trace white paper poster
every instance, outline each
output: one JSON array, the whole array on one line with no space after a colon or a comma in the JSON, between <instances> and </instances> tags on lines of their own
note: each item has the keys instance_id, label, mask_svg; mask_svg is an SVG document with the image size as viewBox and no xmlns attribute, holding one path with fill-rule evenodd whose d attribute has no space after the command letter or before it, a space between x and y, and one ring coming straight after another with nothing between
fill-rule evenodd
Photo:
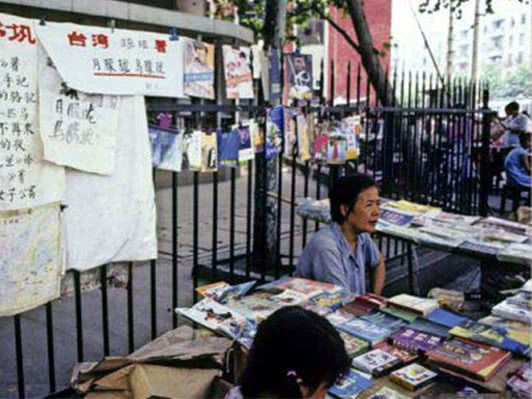
<instances>
[{"instance_id":1,"label":"white paper poster","mask_svg":"<svg viewBox=\"0 0 532 399\"><path fill-rule=\"evenodd\" d=\"M116 131L118 119L118 96L94 94L88 94L68 88L61 78L52 62L43 47L39 44L39 99L40 107L39 111L40 133L44 148L44 159L55 164L67 166L88 172L103 174L112 174L115 167L115 161Z\"/></svg>"},{"instance_id":2,"label":"white paper poster","mask_svg":"<svg viewBox=\"0 0 532 399\"><path fill-rule=\"evenodd\" d=\"M254 96L253 92L252 77L250 66L250 48L246 47L242 47L235 49L228 45L223 45L224 70L226 89L226 95L228 99L252 99Z\"/></svg>"},{"instance_id":3,"label":"white paper poster","mask_svg":"<svg viewBox=\"0 0 532 399\"><path fill-rule=\"evenodd\" d=\"M93 267L112 262L125 261L139 261L157 258L157 251L154 191L152 179L151 154L144 100L141 96L126 96L121 98L119 106L119 120L117 132L116 165L114 174L110 176L83 173L75 170L67 170L65 222L67 242L67 268L83 271Z\"/></svg>"},{"instance_id":4,"label":"white paper poster","mask_svg":"<svg viewBox=\"0 0 532 399\"><path fill-rule=\"evenodd\" d=\"M0 14L0 210L9 210L33 207L63 199L65 186L64 168L43 161L43 147L39 132L38 107L38 54L37 43L32 26L32 20L4 14Z\"/></svg>"},{"instance_id":5,"label":"white paper poster","mask_svg":"<svg viewBox=\"0 0 532 399\"><path fill-rule=\"evenodd\" d=\"M174 97L183 97L183 61L182 40L170 40L168 35L139 31L115 29L112 33L111 29L67 23L54 23L48 22L44 25L34 24L37 36L56 66L61 76L69 87L88 93L119 95L144 95Z\"/></svg>"},{"instance_id":6,"label":"white paper poster","mask_svg":"<svg viewBox=\"0 0 532 399\"><path fill-rule=\"evenodd\" d=\"M182 134L176 130L172 129L166 129L155 126L149 126L149 134L152 151L152 166L161 169L177 172L181 172L182 160L182 154L181 150L182 146L181 142Z\"/></svg>"},{"instance_id":7,"label":"white paper poster","mask_svg":"<svg viewBox=\"0 0 532 399\"><path fill-rule=\"evenodd\" d=\"M9 316L23 312L46 303L59 297L61 276L63 270L61 238L61 229L60 206L58 202L34 208L15 211L0 211L0 317Z\"/></svg>"}]
</instances>

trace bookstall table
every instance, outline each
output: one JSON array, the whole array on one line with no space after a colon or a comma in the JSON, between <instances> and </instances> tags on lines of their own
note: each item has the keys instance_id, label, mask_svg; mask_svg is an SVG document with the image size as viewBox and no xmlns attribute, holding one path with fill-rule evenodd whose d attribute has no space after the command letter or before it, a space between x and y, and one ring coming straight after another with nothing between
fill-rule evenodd
<instances>
[{"instance_id":1,"label":"bookstall table","mask_svg":"<svg viewBox=\"0 0 532 399\"><path fill-rule=\"evenodd\" d=\"M530 269L531 254L527 252L514 253L509 256L493 247L476 243L465 242L460 245L450 245L444 240L431 240L419 239L416 234L418 229L409 227L397 226L385 222L377 224L376 233L380 236L400 240L406 243L407 265L408 269L410 292L414 295L420 295L419 280L419 264L416 249L419 246L479 260L483 269L490 264L502 262L507 272L526 270ZM295 212L301 217L323 223L331 223L330 212L328 200L318 200L307 198L299 202ZM510 223L502 219L492 218L488 218L491 222ZM526 246L530 245L532 238L528 237ZM387 199L383 199L384 204L392 202ZM424 207L422 205L410 203L414 206ZM523 224L523 229L532 230ZM456 214L444 213L449 215L461 216Z\"/></svg>"}]
</instances>

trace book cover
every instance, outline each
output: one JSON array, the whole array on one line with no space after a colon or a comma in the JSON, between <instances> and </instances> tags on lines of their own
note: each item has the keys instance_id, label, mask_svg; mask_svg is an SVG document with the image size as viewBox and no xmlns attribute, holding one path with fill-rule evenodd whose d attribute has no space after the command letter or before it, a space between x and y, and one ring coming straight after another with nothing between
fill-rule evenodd
<instances>
[{"instance_id":1,"label":"book cover","mask_svg":"<svg viewBox=\"0 0 532 399\"><path fill-rule=\"evenodd\" d=\"M276 310L283 306L278 302L271 300L272 294L267 292L256 292L254 293L235 300L229 300L225 306L248 318L256 320L263 320Z\"/></svg>"},{"instance_id":2,"label":"book cover","mask_svg":"<svg viewBox=\"0 0 532 399\"><path fill-rule=\"evenodd\" d=\"M329 130L328 138L327 157L327 163L335 165L344 164L346 160L347 142L345 135L340 132L339 133L339 129Z\"/></svg>"},{"instance_id":3,"label":"book cover","mask_svg":"<svg viewBox=\"0 0 532 399\"><path fill-rule=\"evenodd\" d=\"M300 304L306 301L307 297L303 294L289 289L285 289L282 293L272 296L271 300L276 302L283 306L296 305Z\"/></svg>"},{"instance_id":4,"label":"book cover","mask_svg":"<svg viewBox=\"0 0 532 399\"><path fill-rule=\"evenodd\" d=\"M485 343L524 356L528 356L530 352L529 340L531 335L527 334L521 334L517 331L509 329L493 327L471 320L468 320L450 330L450 334L458 337L465 338L478 342Z\"/></svg>"},{"instance_id":5,"label":"book cover","mask_svg":"<svg viewBox=\"0 0 532 399\"><path fill-rule=\"evenodd\" d=\"M251 132L249 124L244 124L238 127L238 131L240 140L239 151L238 156L239 162L243 162L253 160L255 156L254 150L252 146L251 136Z\"/></svg>"},{"instance_id":6,"label":"book cover","mask_svg":"<svg viewBox=\"0 0 532 399\"><path fill-rule=\"evenodd\" d=\"M374 308L362 303L354 301L351 302L346 304L340 309L343 311L351 314L354 316L360 316L374 311Z\"/></svg>"},{"instance_id":7,"label":"book cover","mask_svg":"<svg viewBox=\"0 0 532 399\"><path fill-rule=\"evenodd\" d=\"M358 356L353 359L352 364L355 367L372 374L372 376L377 377L387 374L392 369L401 365L402 361L396 357L389 353L380 349L373 349L373 350Z\"/></svg>"},{"instance_id":8,"label":"book cover","mask_svg":"<svg viewBox=\"0 0 532 399\"><path fill-rule=\"evenodd\" d=\"M394 306L404 309L426 316L434 310L439 308L438 301L433 299L429 299L415 296L407 294L401 294L393 297L389 299L389 303Z\"/></svg>"},{"instance_id":9,"label":"book cover","mask_svg":"<svg viewBox=\"0 0 532 399\"><path fill-rule=\"evenodd\" d=\"M202 132L201 143L201 172L212 172L217 171L218 164L217 157L218 150L217 149L217 136L212 132Z\"/></svg>"},{"instance_id":10,"label":"book cover","mask_svg":"<svg viewBox=\"0 0 532 399\"><path fill-rule=\"evenodd\" d=\"M344 376L330 388L328 392L332 395L338 398L352 398L356 395L362 391L367 389L373 386L374 384L371 380L367 379L361 375L353 369L350 369L348 373Z\"/></svg>"},{"instance_id":11,"label":"book cover","mask_svg":"<svg viewBox=\"0 0 532 399\"><path fill-rule=\"evenodd\" d=\"M304 302L299 304L299 306L303 307L305 309L313 312L318 314L322 316L326 316L333 312L333 310L325 306L320 306L309 300L307 300Z\"/></svg>"},{"instance_id":12,"label":"book cover","mask_svg":"<svg viewBox=\"0 0 532 399\"><path fill-rule=\"evenodd\" d=\"M255 284L256 280L251 281L227 287L223 290L217 298L217 301L223 304L227 302L232 299L237 299L242 297L247 294L250 290Z\"/></svg>"},{"instance_id":13,"label":"book cover","mask_svg":"<svg viewBox=\"0 0 532 399\"><path fill-rule=\"evenodd\" d=\"M452 328L462 323L468 319L453 312L447 310L441 309L437 309L427 315L426 319L433 322L447 327Z\"/></svg>"},{"instance_id":14,"label":"book cover","mask_svg":"<svg viewBox=\"0 0 532 399\"><path fill-rule=\"evenodd\" d=\"M386 339L391 334L391 330L376 325L356 317L338 326L339 329L344 331L359 338L363 339L369 342L373 345Z\"/></svg>"},{"instance_id":15,"label":"book cover","mask_svg":"<svg viewBox=\"0 0 532 399\"><path fill-rule=\"evenodd\" d=\"M341 290L342 288L338 286L328 283L322 282L301 278L291 278L277 284L276 287L282 289L289 289L300 293L304 295L308 298L310 298L323 292L335 292Z\"/></svg>"},{"instance_id":16,"label":"book cover","mask_svg":"<svg viewBox=\"0 0 532 399\"><path fill-rule=\"evenodd\" d=\"M407 364L419 358L419 356L416 351L412 352L408 351L402 348L397 347L390 344L386 342L382 342L377 344L372 348L376 349L380 349L384 351L389 353L398 358L405 364Z\"/></svg>"},{"instance_id":17,"label":"book cover","mask_svg":"<svg viewBox=\"0 0 532 399\"><path fill-rule=\"evenodd\" d=\"M374 394L368 397L367 399L408 399L409 397L402 394L390 388L386 387L382 387L381 389Z\"/></svg>"},{"instance_id":18,"label":"book cover","mask_svg":"<svg viewBox=\"0 0 532 399\"><path fill-rule=\"evenodd\" d=\"M366 306L368 306L374 309L379 309L387 306L388 303L388 299L379 295L374 294L370 293L360 296L358 296L355 300L356 302Z\"/></svg>"},{"instance_id":19,"label":"book cover","mask_svg":"<svg viewBox=\"0 0 532 399\"><path fill-rule=\"evenodd\" d=\"M424 332L430 334L445 337L449 336L449 327L431 321L423 318L418 318L408 326L418 331Z\"/></svg>"},{"instance_id":20,"label":"book cover","mask_svg":"<svg viewBox=\"0 0 532 399\"><path fill-rule=\"evenodd\" d=\"M396 331L403 326L407 324L405 321L399 318L380 311L374 311L374 312L359 316L362 319L382 327L390 329L392 331Z\"/></svg>"},{"instance_id":21,"label":"book cover","mask_svg":"<svg viewBox=\"0 0 532 399\"><path fill-rule=\"evenodd\" d=\"M478 379L482 381L488 381L493 374L511 358L511 354L508 352L495 347L463 339L455 338L431 350L426 353L427 357L433 362L444 367L462 372L472 378Z\"/></svg>"},{"instance_id":22,"label":"book cover","mask_svg":"<svg viewBox=\"0 0 532 399\"><path fill-rule=\"evenodd\" d=\"M409 323L413 322L415 320L419 317L419 315L413 312L397 308L391 307L387 307L380 309L383 312L401 319Z\"/></svg>"},{"instance_id":23,"label":"book cover","mask_svg":"<svg viewBox=\"0 0 532 399\"><path fill-rule=\"evenodd\" d=\"M415 363L394 371L390 375L390 380L408 389L409 390L414 391L433 382L437 375L438 374L416 363Z\"/></svg>"},{"instance_id":24,"label":"book cover","mask_svg":"<svg viewBox=\"0 0 532 399\"><path fill-rule=\"evenodd\" d=\"M528 324L518 321L514 320L510 320L500 317L491 315L478 320L479 323L488 325L492 327L500 328L505 329L509 329L517 332L520 334L525 334L526 338L526 342L530 342L531 335L530 331L530 327Z\"/></svg>"},{"instance_id":25,"label":"book cover","mask_svg":"<svg viewBox=\"0 0 532 399\"><path fill-rule=\"evenodd\" d=\"M296 118L296 124L297 144L298 150L299 160L303 162L308 161L311 157L310 150L309 127L308 120L304 114L298 114Z\"/></svg>"},{"instance_id":26,"label":"book cover","mask_svg":"<svg viewBox=\"0 0 532 399\"><path fill-rule=\"evenodd\" d=\"M531 364L528 362L522 365L517 372L508 379L507 385L512 391L525 398L529 398L532 391L532 371Z\"/></svg>"},{"instance_id":27,"label":"book cover","mask_svg":"<svg viewBox=\"0 0 532 399\"><path fill-rule=\"evenodd\" d=\"M198 130L194 130L192 131L184 131L181 140L181 166L180 170L183 171L187 170L194 171L201 171L201 143L202 131Z\"/></svg>"},{"instance_id":28,"label":"book cover","mask_svg":"<svg viewBox=\"0 0 532 399\"><path fill-rule=\"evenodd\" d=\"M416 351L425 352L433 349L442 344L445 340L445 338L437 335L434 335L418 331L404 326L390 337L390 342L394 345L405 349L409 351Z\"/></svg>"},{"instance_id":29,"label":"book cover","mask_svg":"<svg viewBox=\"0 0 532 399\"><path fill-rule=\"evenodd\" d=\"M347 353L349 357L354 357L359 355L369 350L369 343L352 335L342 331L339 331L340 336L344 341L345 348Z\"/></svg>"}]
</instances>

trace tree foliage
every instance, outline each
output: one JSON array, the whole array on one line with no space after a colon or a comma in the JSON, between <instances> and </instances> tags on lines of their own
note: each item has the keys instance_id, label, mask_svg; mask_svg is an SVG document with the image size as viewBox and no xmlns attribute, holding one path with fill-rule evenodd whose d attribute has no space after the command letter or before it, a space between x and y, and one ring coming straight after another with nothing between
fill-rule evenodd
<instances>
[{"instance_id":1,"label":"tree foliage","mask_svg":"<svg viewBox=\"0 0 532 399\"><path fill-rule=\"evenodd\" d=\"M509 98L532 97L532 71L524 64L509 73L503 71L501 65L490 65L485 68L482 78L488 82L490 90L490 97L495 98Z\"/></svg>"}]
</instances>

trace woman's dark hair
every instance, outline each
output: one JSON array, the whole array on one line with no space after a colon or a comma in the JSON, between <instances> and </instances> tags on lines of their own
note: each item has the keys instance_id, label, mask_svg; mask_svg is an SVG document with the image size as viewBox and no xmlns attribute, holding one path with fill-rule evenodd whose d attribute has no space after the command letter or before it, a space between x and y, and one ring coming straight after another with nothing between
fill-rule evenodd
<instances>
[{"instance_id":1,"label":"woman's dark hair","mask_svg":"<svg viewBox=\"0 0 532 399\"><path fill-rule=\"evenodd\" d=\"M303 384L313 391L317 389L319 385L326 382L329 387L344 373L349 369L350 361L345 349L343 341L339 334L326 318L297 306L288 306L278 310L260 324L250 352L247 365L240 379L241 391L244 398L255 398L265 394L274 395L279 398L301 398L301 393L296 379L301 378Z\"/></svg>"},{"instance_id":2,"label":"woman's dark hair","mask_svg":"<svg viewBox=\"0 0 532 399\"><path fill-rule=\"evenodd\" d=\"M345 219L340 210L340 205L346 205L348 209L352 209L357 200L360 193L369 188L376 186L376 184L373 179L368 176L360 174L353 174L355 175L342 176L335 182L329 193L332 220L339 224L343 223Z\"/></svg>"},{"instance_id":3,"label":"woman's dark hair","mask_svg":"<svg viewBox=\"0 0 532 399\"><path fill-rule=\"evenodd\" d=\"M522 131L519 135L520 146L526 149L528 148L528 140L530 140L532 135L532 133L527 131Z\"/></svg>"}]
</instances>

